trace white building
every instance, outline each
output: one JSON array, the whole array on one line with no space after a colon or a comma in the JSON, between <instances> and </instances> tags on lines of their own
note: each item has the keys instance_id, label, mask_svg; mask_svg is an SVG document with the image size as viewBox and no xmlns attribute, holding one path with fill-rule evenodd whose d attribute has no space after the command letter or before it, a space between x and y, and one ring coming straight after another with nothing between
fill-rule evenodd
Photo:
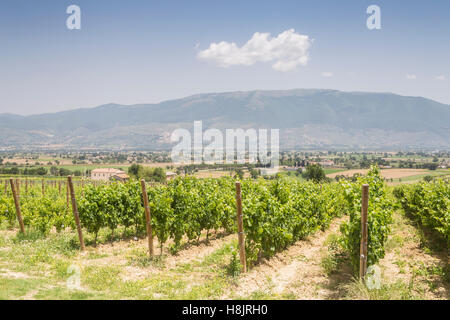
<instances>
[{"instance_id":1,"label":"white building","mask_svg":"<svg viewBox=\"0 0 450 320\"><path fill-rule=\"evenodd\" d=\"M166 172L166 180L170 180L174 179L177 175L176 173L172 172L168 172L170 171Z\"/></svg>"},{"instance_id":2,"label":"white building","mask_svg":"<svg viewBox=\"0 0 450 320\"><path fill-rule=\"evenodd\" d=\"M91 171L91 179L94 180L109 181L113 176L120 175L125 175L127 174L123 171L118 169L110 168L103 168L99 169L95 169Z\"/></svg>"},{"instance_id":3,"label":"white building","mask_svg":"<svg viewBox=\"0 0 450 320\"><path fill-rule=\"evenodd\" d=\"M262 168L260 169L261 175L264 176L268 176L277 174L279 171L279 167L277 166L278 167Z\"/></svg>"}]
</instances>

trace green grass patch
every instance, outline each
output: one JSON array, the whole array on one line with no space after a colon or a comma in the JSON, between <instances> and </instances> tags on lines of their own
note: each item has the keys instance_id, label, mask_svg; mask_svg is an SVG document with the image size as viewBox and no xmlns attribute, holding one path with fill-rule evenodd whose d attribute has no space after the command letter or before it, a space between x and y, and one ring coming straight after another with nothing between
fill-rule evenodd
<instances>
[{"instance_id":1,"label":"green grass patch","mask_svg":"<svg viewBox=\"0 0 450 320\"><path fill-rule=\"evenodd\" d=\"M81 278L82 286L87 286L92 289L98 291L104 291L109 290L120 284L120 268L113 266L100 266L102 267L94 266L88 266L82 269Z\"/></svg>"},{"instance_id":2,"label":"green grass patch","mask_svg":"<svg viewBox=\"0 0 450 320\"><path fill-rule=\"evenodd\" d=\"M0 300L4 300L19 299L24 296L28 293L31 292L41 285L42 285L42 281L37 279L11 279L0 277Z\"/></svg>"}]
</instances>

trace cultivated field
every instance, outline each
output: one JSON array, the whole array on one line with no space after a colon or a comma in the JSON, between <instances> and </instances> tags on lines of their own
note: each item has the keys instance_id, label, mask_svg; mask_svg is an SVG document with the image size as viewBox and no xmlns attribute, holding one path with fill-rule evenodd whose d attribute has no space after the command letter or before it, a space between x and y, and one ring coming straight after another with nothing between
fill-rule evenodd
<instances>
[{"instance_id":1,"label":"cultivated field","mask_svg":"<svg viewBox=\"0 0 450 320\"><path fill-rule=\"evenodd\" d=\"M262 180L242 180L242 203L236 195L234 178L211 179L178 178L165 185L147 185L154 251L150 258L145 222L141 194L141 186L137 181L89 186L77 183L74 194L78 201L78 211L84 242L79 239L66 188L59 190L58 185L46 185L45 194L40 185L19 188L20 197L14 197L9 188L0 191L0 299L404 299L449 299L450 288L448 254L448 180L440 179L411 186L387 187L380 177L378 169L374 168L355 182L315 184L288 177L268 181ZM369 183L372 196L366 198L370 204L368 260L371 266L377 266L376 288L369 287L358 280L360 216L361 208L354 199L361 199L362 183ZM243 273L240 247L246 252L248 271ZM241 203L242 213L241 225L236 224L237 202ZM18 230L17 216L23 217L24 233ZM21 206L21 215L15 211L16 200ZM417 194L424 194L418 204ZM238 235L246 234L240 243Z\"/></svg>"},{"instance_id":2,"label":"cultivated field","mask_svg":"<svg viewBox=\"0 0 450 320\"><path fill-rule=\"evenodd\" d=\"M420 176L422 177L428 175L433 175L431 176L440 175L446 175L450 174L450 170L434 170L414 169L410 169L404 168L406 169L382 169L381 172L382 177L386 179L402 179L416 176ZM351 177L355 174L361 174L363 175L368 173L368 169L353 169L351 170L341 171L328 174L327 173L327 177L334 178L337 176L342 176Z\"/></svg>"},{"instance_id":3,"label":"cultivated field","mask_svg":"<svg viewBox=\"0 0 450 320\"><path fill-rule=\"evenodd\" d=\"M166 250L153 260L148 260L146 239L117 239L112 243L103 233L98 247L88 246L86 252L81 252L70 244L77 239L73 232L52 235L46 239L22 239L17 236L17 230L8 230L3 227L0 231L0 299L22 299L26 300L43 299L449 299L450 287L441 274L445 264L445 252L433 251L428 245L409 219L396 212L392 233L387 241L386 257L379 262L382 273L381 290L371 291L353 280L353 276L347 260L336 251L336 241L339 236L339 226L346 218L339 218L333 221L329 229L315 234L297 242L288 249L263 262L246 273L235 277L229 276L226 269L232 252L237 245L237 235L212 234L210 242L201 241L199 245L184 243L184 249L174 256ZM79 288L71 289L67 285L74 273L74 267L79 268L81 280Z\"/></svg>"}]
</instances>

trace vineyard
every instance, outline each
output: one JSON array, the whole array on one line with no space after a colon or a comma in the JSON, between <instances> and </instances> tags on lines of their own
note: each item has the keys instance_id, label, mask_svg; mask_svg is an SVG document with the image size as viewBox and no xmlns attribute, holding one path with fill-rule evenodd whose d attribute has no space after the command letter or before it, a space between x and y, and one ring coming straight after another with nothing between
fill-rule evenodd
<instances>
[{"instance_id":1,"label":"vineyard","mask_svg":"<svg viewBox=\"0 0 450 320\"><path fill-rule=\"evenodd\" d=\"M408 214L412 216L424 226L433 230L442 238L443 238L449 246L450 242L450 185L448 181L444 180L437 180L432 183L420 183L412 185L403 185L398 187L394 190L394 194L399 200L404 211Z\"/></svg>"},{"instance_id":2,"label":"vineyard","mask_svg":"<svg viewBox=\"0 0 450 320\"><path fill-rule=\"evenodd\" d=\"M139 181L97 184L78 182L74 187L73 197L76 201L77 211L83 235L92 239L86 243L88 248L95 248L98 244L99 233L108 234L112 242L121 233L120 239L132 238L140 239L156 237L159 250L151 259L162 256L165 248L175 257L189 244L196 246L203 241L208 243L212 234L232 235L240 233L244 234L242 248L246 260L241 262L251 270L272 257L287 250L295 244L319 232L325 232L335 219L344 219L340 227L339 245L343 255L347 255L355 278L360 270L362 243L366 245L366 265L373 266L385 257L386 245L391 232L394 211L400 208L417 219L424 226L432 229L448 242L450 230L450 190L448 181L438 180L431 182L397 187L393 192L385 185L378 168L373 167L366 176L361 176L355 182L348 179L335 183L323 183L303 182L287 177L271 180L256 180L246 179L239 182L240 194L236 192L236 181L228 177L216 179L199 179L191 177L177 178L165 184L147 184L144 189ZM17 228L17 203L26 233L37 231L45 237L77 229L68 183L27 183L5 180L0 195L0 223L11 229ZM238 251L235 247L226 268L232 268L234 263L235 274L242 271L236 258ZM362 206L362 190L366 184L370 187L365 210ZM364 239L362 215L366 209L367 215L366 228L367 232ZM237 212L242 209L242 232L238 227ZM146 220L145 199L148 198L149 230ZM13 191L16 195L18 203L14 200ZM146 197L141 191L146 190Z\"/></svg>"}]
</instances>

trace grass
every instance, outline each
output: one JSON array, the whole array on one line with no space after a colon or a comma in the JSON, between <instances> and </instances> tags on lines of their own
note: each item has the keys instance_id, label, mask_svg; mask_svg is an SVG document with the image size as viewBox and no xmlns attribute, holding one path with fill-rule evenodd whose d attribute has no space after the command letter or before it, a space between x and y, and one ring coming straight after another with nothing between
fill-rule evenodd
<instances>
[{"instance_id":1,"label":"grass","mask_svg":"<svg viewBox=\"0 0 450 320\"><path fill-rule=\"evenodd\" d=\"M399 281L392 283L382 283L380 289L369 289L366 284L359 280L355 279L350 282L350 283L343 286L347 293L347 299L370 300L417 300L421 299L421 296L415 293L412 289L412 284Z\"/></svg>"},{"instance_id":2,"label":"grass","mask_svg":"<svg viewBox=\"0 0 450 320\"><path fill-rule=\"evenodd\" d=\"M325 173L326 175L335 173L340 172L347 171L347 169L337 168L324 168Z\"/></svg>"},{"instance_id":3,"label":"grass","mask_svg":"<svg viewBox=\"0 0 450 320\"><path fill-rule=\"evenodd\" d=\"M441 177L450 175L450 171L448 170L428 170L427 173L423 174L407 176L400 179L393 179L392 183L393 182L412 182L421 180L425 177L428 176L437 177Z\"/></svg>"},{"instance_id":4,"label":"grass","mask_svg":"<svg viewBox=\"0 0 450 320\"><path fill-rule=\"evenodd\" d=\"M136 248L135 250L134 248L128 257L127 256L129 265L136 266L141 268L145 268L151 266L161 269L165 269L165 262L166 256L164 255L157 255L153 257L149 257L147 248Z\"/></svg>"},{"instance_id":5,"label":"grass","mask_svg":"<svg viewBox=\"0 0 450 320\"><path fill-rule=\"evenodd\" d=\"M381 278L381 288L375 290L371 290L362 287L360 283L353 282L347 287L348 291L349 297L353 298L358 297L365 299L388 299L393 300L428 299L436 297L448 297L449 281L449 274L448 257L446 257L446 249L437 245L441 243L435 239L432 241L424 236L423 230L417 226L415 222L411 220L401 211L396 211L393 216L394 220L391 233L386 244L386 252L392 256L388 259L395 266L399 275L403 275L394 281L387 278ZM383 259L380 263L383 270ZM427 246L433 244L432 249ZM393 269L390 272L392 278Z\"/></svg>"},{"instance_id":6,"label":"grass","mask_svg":"<svg viewBox=\"0 0 450 320\"><path fill-rule=\"evenodd\" d=\"M43 281L36 279L12 279L8 278L0 277L0 300L13 299L19 299L26 296L30 292L40 285L42 285Z\"/></svg>"},{"instance_id":7,"label":"grass","mask_svg":"<svg viewBox=\"0 0 450 320\"><path fill-rule=\"evenodd\" d=\"M72 232L52 233L46 238L34 230L23 235L1 228L0 236L0 299L216 299L220 298L229 287L235 284L233 278L227 275L226 269L233 251L237 244L236 240L226 242L219 248L200 259L196 258L174 265L167 265L167 255L162 255L149 258L145 242L130 241L109 243L105 241L102 248L88 247L84 253L79 251L76 234ZM78 270L80 287L71 289L68 284L78 274ZM106 240L106 233L102 238Z\"/></svg>"},{"instance_id":8,"label":"grass","mask_svg":"<svg viewBox=\"0 0 450 320\"><path fill-rule=\"evenodd\" d=\"M85 252L80 252L75 232L65 231L44 237L36 231L29 231L24 236L1 225L0 230L0 299L221 299L225 297L236 299L296 299L295 291L302 290L308 279L296 279L280 294L273 293L276 278L267 277L254 291L242 296L237 296L237 289L244 275L236 271L239 265L233 257L237 247L237 239L225 239L217 247L206 254L199 255L195 246L186 247L178 256L171 256L166 253L149 258L145 238L137 241L131 239L109 242L107 232L101 234L101 244L97 247L89 246ZM324 289L336 291L336 299L425 299L434 293L442 291L443 283L448 282L449 270L443 263L424 260L416 261L415 256L408 256L403 250L412 243L420 243L420 235L413 223L397 211L394 216L393 231L387 243L387 253L395 253L392 262L402 277L382 278L380 289L370 289L358 281L342 280L348 260L340 247L340 237L338 233L331 233L322 245L323 255L320 261L311 261L300 255L291 257L288 263L296 260L318 265L332 285ZM67 284L76 283L79 278L80 288L71 288ZM296 282L299 288L293 288ZM188 253L192 249L194 254Z\"/></svg>"},{"instance_id":9,"label":"grass","mask_svg":"<svg viewBox=\"0 0 450 320\"><path fill-rule=\"evenodd\" d=\"M341 243L340 234L333 233L328 236L323 245L325 246L327 250L320 263L323 270L326 275L330 276L330 275L339 271L340 267L343 263L348 262L348 257L344 253Z\"/></svg>"}]
</instances>

